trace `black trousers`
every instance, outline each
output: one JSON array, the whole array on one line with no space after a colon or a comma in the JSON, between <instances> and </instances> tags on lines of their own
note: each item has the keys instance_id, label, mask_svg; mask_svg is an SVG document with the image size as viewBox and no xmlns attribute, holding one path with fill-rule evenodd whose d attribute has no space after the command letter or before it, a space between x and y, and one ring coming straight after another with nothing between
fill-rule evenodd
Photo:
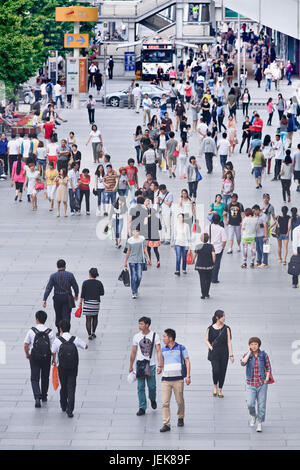
<instances>
[{"instance_id":1,"label":"black trousers","mask_svg":"<svg viewBox=\"0 0 300 470\"><path fill-rule=\"evenodd\" d=\"M275 159L274 175L274 179L278 179L280 174L281 169L282 161L281 159Z\"/></svg>"},{"instance_id":2,"label":"black trousers","mask_svg":"<svg viewBox=\"0 0 300 470\"><path fill-rule=\"evenodd\" d=\"M66 160L62 160L58 159L57 162L57 168L58 172L63 168L68 169L68 161Z\"/></svg>"},{"instance_id":3,"label":"black trousers","mask_svg":"<svg viewBox=\"0 0 300 470\"><path fill-rule=\"evenodd\" d=\"M243 113L244 116L247 116L248 114L249 103L242 103Z\"/></svg>"},{"instance_id":4,"label":"black trousers","mask_svg":"<svg viewBox=\"0 0 300 470\"><path fill-rule=\"evenodd\" d=\"M228 351L226 350L217 350L213 351L211 363L212 365L212 373L213 381L214 385L218 385L222 390L224 383L227 369L228 361Z\"/></svg>"},{"instance_id":5,"label":"black trousers","mask_svg":"<svg viewBox=\"0 0 300 470\"><path fill-rule=\"evenodd\" d=\"M197 193L198 181L192 181L194 182L190 182L188 183L189 189L189 195L192 199L192 197L196 199L197 197Z\"/></svg>"},{"instance_id":6,"label":"black trousers","mask_svg":"<svg viewBox=\"0 0 300 470\"><path fill-rule=\"evenodd\" d=\"M78 373L77 369L73 370L64 369L59 366L58 369L60 385L61 385L60 396L60 403L62 410L66 410L68 413L72 413L74 409L75 403L75 397L76 383L77 373Z\"/></svg>"},{"instance_id":7,"label":"black trousers","mask_svg":"<svg viewBox=\"0 0 300 470\"><path fill-rule=\"evenodd\" d=\"M0 160L1 158L4 162L4 170L3 168L5 175L8 175L8 155L6 154L0 154Z\"/></svg>"},{"instance_id":8,"label":"black trousers","mask_svg":"<svg viewBox=\"0 0 300 470\"><path fill-rule=\"evenodd\" d=\"M90 190L81 190L80 188L80 209L82 203L83 197L85 197L86 205L86 212L90 212Z\"/></svg>"},{"instance_id":9,"label":"black trousers","mask_svg":"<svg viewBox=\"0 0 300 470\"><path fill-rule=\"evenodd\" d=\"M109 67L108 69L109 79L113 79L113 67Z\"/></svg>"},{"instance_id":10,"label":"black trousers","mask_svg":"<svg viewBox=\"0 0 300 470\"><path fill-rule=\"evenodd\" d=\"M290 192L291 183L291 179L281 179L282 189L283 199L285 203L286 201L286 195L290 198L291 193Z\"/></svg>"},{"instance_id":11,"label":"black trousers","mask_svg":"<svg viewBox=\"0 0 300 470\"><path fill-rule=\"evenodd\" d=\"M206 297L209 293L211 282L212 274L212 270L198 270L200 281L201 290L202 296Z\"/></svg>"},{"instance_id":12,"label":"black trousers","mask_svg":"<svg viewBox=\"0 0 300 470\"><path fill-rule=\"evenodd\" d=\"M12 170L13 164L16 160L17 162L18 155L9 155L9 174L11 178L12 172Z\"/></svg>"},{"instance_id":13,"label":"black trousers","mask_svg":"<svg viewBox=\"0 0 300 470\"><path fill-rule=\"evenodd\" d=\"M218 276L220 268L221 261L223 253L223 249L220 253L216 254L216 260L214 264L214 266L212 272L212 277L211 282L215 283L216 282L218 281Z\"/></svg>"},{"instance_id":14,"label":"black trousers","mask_svg":"<svg viewBox=\"0 0 300 470\"><path fill-rule=\"evenodd\" d=\"M92 109L88 109L89 123L92 124L94 123L95 115L95 110L94 108Z\"/></svg>"},{"instance_id":15,"label":"black trousers","mask_svg":"<svg viewBox=\"0 0 300 470\"><path fill-rule=\"evenodd\" d=\"M59 322L64 319L69 321L70 323L71 315L71 310L72 310L69 306L69 302L68 295L66 294L63 294L59 295L54 295L53 298L53 303L56 316L55 323L56 326L59 332Z\"/></svg>"},{"instance_id":16,"label":"black trousers","mask_svg":"<svg viewBox=\"0 0 300 470\"><path fill-rule=\"evenodd\" d=\"M243 136L240 148L240 152L241 152L244 145L247 140L247 153L248 153L250 145L251 135L251 133L249 133L248 136Z\"/></svg>"},{"instance_id":17,"label":"black trousers","mask_svg":"<svg viewBox=\"0 0 300 470\"><path fill-rule=\"evenodd\" d=\"M224 119L224 115L219 115L218 118L218 124L219 132L222 132L222 127L223 127L225 131L227 129L225 125L223 123Z\"/></svg>"},{"instance_id":18,"label":"black trousers","mask_svg":"<svg viewBox=\"0 0 300 470\"><path fill-rule=\"evenodd\" d=\"M205 153L205 159L208 173L211 173L213 170L213 153Z\"/></svg>"},{"instance_id":19,"label":"black trousers","mask_svg":"<svg viewBox=\"0 0 300 470\"><path fill-rule=\"evenodd\" d=\"M51 356L50 354L49 359L37 361L31 355L30 359L31 377L31 382L33 393L35 399L42 399L47 398L48 391L49 385L49 379L51 363ZM41 386L39 385L41 380Z\"/></svg>"}]
</instances>

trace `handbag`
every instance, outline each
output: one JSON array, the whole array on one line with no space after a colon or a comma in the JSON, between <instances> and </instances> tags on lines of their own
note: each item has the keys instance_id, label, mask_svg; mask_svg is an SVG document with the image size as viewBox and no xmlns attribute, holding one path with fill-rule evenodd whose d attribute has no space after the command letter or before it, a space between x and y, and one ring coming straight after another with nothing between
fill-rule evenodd
<instances>
[{"instance_id":1,"label":"handbag","mask_svg":"<svg viewBox=\"0 0 300 470\"><path fill-rule=\"evenodd\" d=\"M58 367L56 364L54 367L53 365L52 376L52 382L54 390L56 391L59 386L59 380L58 371Z\"/></svg>"},{"instance_id":2,"label":"handbag","mask_svg":"<svg viewBox=\"0 0 300 470\"><path fill-rule=\"evenodd\" d=\"M190 250L187 254L187 258L186 259L187 265L192 265L193 263L193 255L191 251Z\"/></svg>"},{"instance_id":3,"label":"handbag","mask_svg":"<svg viewBox=\"0 0 300 470\"><path fill-rule=\"evenodd\" d=\"M269 249L271 248L269 243L264 243L263 248L263 253L269 254L271 250Z\"/></svg>"},{"instance_id":4,"label":"handbag","mask_svg":"<svg viewBox=\"0 0 300 470\"><path fill-rule=\"evenodd\" d=\"M276 222L276 225L272 228L271 233L271 234L274 238L278 238L279 236L279 232L280 230L278 222Z\"/></svg>"},{"instance_id":5,"label":"handbag","mask_svg":"<svg viewBox=\"0 0 300 470\"><path fill-rule=\"evenodd\" d=\"M215 339L212 344L212 349L218 342L218 341L220 338L222 334L226 329L227 332L227 327L225 328L223 328L222 331L220 331L218 336ZM209 349L208 351L208 355L207 359L210 361L212 360L213 350Z\"/></svg>"},{"instance_id":6,"label":"handbag","mask_svg":"<svg viewBox=\"0 0 300 470\"><path fill-rule=\"evenodd\" d=\"M178 150L174 150L173 155L173 157L178 157L179 155L179 151Z\"/></svg>"},{"instance_id":7,"label":"handbag","mask_svg":"<svg viewBox=\"0 0 300 470\"><path fill-rule=\"evenodd\" d=\"M300 258L299 254L298 256L293 255L290 260L289 264L288 265L288 274L296 276L300 275Z\"/></svg>"},{"instance_id":8,"label":"handbag","mask_svg":"<svg viewBox=\"0 0 300 470\"><path fill-rule=\"evenodd\" d=\"M82 308L80 305L79 307L75 312L75 316L76 318L80 318L82 314Z\"/></svg>"},{"instance_id":9,"label":"handbag","mask_svg":"<svg viewBox=\"0 0 300 470\"><path fill-rule=\"evenodd\" d=\"M35 186L35 190L38 191L44 190L44 183L36 183Z\"/></svg>"},{"instance_id":10,"label":"handbag","mask_svg":"<svg viewBox=\"0 0 300 470\"><path fill-rule=\"evenodd\" d=\"M201 181L203 179L201 174L197 168L196 173L196 177L197 181Z\"/></svg>"},{"instance_id":11,"label":"handbag","mask_svg":"<svg viewBox=\"0 0 300 470\"><path fill-rule=\"evenodd\" d=\"M182 345L179 345L180 349L181 365L181 374L183 378L186 378L187 376L187 369L185 361L183 357L182 349Z\"/></svg>"},{"instance_id":12,"label":"handbag","mask_svg":"<svg viewBox=\"0 0 300 470\"><path fill-rule=\"evenodd\" d=\"M128 270L125 270L123 269L118 278L119 281L123 282L123 283L125 287L129 287L130 285L130 276Z\"/></svg>"},{"instance_id":13,"label":"handbag","mask_svg":"<svg viewBox=\"0 0 300 470\"><path fill-rule=\"evenodd\" d=\"M149 359L145 359L140 361L136 361L136 377L139 378L144 378L149 377L151 376L151 372L150 365L151 360L154 346L156 333L154 332L152 340L151 348L149 356Z\"/></svg>"},{"instance_id":14,"label":"handbag","mask_svg":"<svg viewBox=\"0 0 300 470\"><path fill-rule=\"evenodd\" d=\"M76 306L73 295L72 294L66 287L65 283L62 276L61 275L59 271L58 270L58 274L62 284L63 288L67 294L68 296L68 301L70 310L71 309L75 308Z\"/></svg>"}]
</instances>

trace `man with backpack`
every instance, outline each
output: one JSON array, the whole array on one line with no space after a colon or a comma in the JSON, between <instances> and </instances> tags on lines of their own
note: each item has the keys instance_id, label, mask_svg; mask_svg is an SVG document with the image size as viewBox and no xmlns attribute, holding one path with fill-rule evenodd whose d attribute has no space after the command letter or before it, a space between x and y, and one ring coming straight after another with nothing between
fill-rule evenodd
<instances>
[{"instance_id":1,"label":"man with backpack","mask_svg":"<svg viewBox=\"0 0 300 470\"><path fill-rule=\"evenodd\" d=\"M69 333L70 329L70 322L67 320L60 320L59 327L60 335L53 341L52 350L53 357L52 364L57 366L56 353L58 356L58 367L59 381L61 386L60 395L60 403L62 411L67 413L68 417L72 418L75 402L76 379L78 374L78 367L79 361L78 348L84 349L88 349L88 345L78 337L73 336Z\"/></svg>"},{"instance_id":2,"label":"man with backpack","mask_svg":"<svg viewBox=\"0 0 300 470\"><path fill-rule=\"evenodd\" d=\"M47 84L46 85L46 91L48 95L48 101L49 103L52 99L53 91L54 86L50 79L49 79Z\"/></svg>"},{"instance_id":3,"label":"man with backpack","mask_svg":"<svg viewBox=\"0 0 300 470\"><path fill-rule=\"evenodd\" d=\"M43 311L39 311L35 314L36 326L31 328L26 335L24 342L24 347L26 358L30 360L31 376L31 382L36 408L41 408L41 400L46 403L49 384L49 379L51 363L51 346L55 338L55 337L51 329L47 328L45 325L47 318L47 314ZM39 382L41 378L41 387Z\"/></svg>"}]
</instances>

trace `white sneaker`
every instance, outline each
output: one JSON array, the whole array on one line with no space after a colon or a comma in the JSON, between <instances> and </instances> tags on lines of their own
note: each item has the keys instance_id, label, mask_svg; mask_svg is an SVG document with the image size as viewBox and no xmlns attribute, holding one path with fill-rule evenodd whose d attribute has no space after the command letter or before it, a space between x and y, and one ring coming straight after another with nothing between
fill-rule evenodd
<instances>
[{"instance_id":1,"label":"white sneaker","mask_svg":"<svg viewBox=\"0 0 300 470\"><path fill-rule=\"evenodd\" d=\"M132 296L132 299L136 299L137 297L136 293L135 295L134 293Z\"/></svg>"},{"instance_id":2,"label":"white sneaker","mask_svg":"<svg viewBox=\"0 0 300 470\"><path fill-rule=\"evenodd\" d=\"M242 247L238 246L237 252L241 252L241 248Z\"/></svg>"},{"instance_id":3,"label":"white sneaker","mask_svg":"<svg viewBox=\"0 0 300 470\"><path fill-rule=\"evenodd\" d=\"M232 249L229 249L227 252L227 254L232 254L233 253Z\"/></svg>"},{"instance_id":4,"label":"white sneaker","mask_svg":"<svg viewBox=\"0 0 300 470\"><path fill-rule=\"evenodd\" d=\"M262 432L262 424L263 423L259 422L258 421L256 431L258 432Z\"/></svg>"},{"instance_id":5,"label":"white sneaker","mask_svg":"<svg viewBox=\"0 0 300 470\"><path fill-rule=\"evenodd\" d=\"M254 426L256 423L256 418L258 417L254 416L251 416L250 422L250 426L253 427L254 427Z\"/></svg>"}]
</instances>

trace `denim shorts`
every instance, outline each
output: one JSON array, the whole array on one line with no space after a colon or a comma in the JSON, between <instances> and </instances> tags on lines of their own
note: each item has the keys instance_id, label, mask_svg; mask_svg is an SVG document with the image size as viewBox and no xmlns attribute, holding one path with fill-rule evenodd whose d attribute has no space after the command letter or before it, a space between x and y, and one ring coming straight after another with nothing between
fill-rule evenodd
<instances>
[{"instance_id":1,"label":"denim shorts","mask_svg":"<svg viewBox=\"0 0 300 470\"><path fill-rule=\"evenodd\" d=\"M42 166L46 166L46 160L43 160L37 159L37 164Z\"/></svg>"},{"instance_id":2,"label":"denim shorts","mask_svg":"<svg viewBox=\"0 0 300 470\"><path fill-rule=\"evenodd\" d=\"M287 234L279 234L279 235L278 239L281 240L289 240L288 236L285 235Z\"/></svg>"},{"instance_id":3,"label":"denim shorts","mask_svg":"<svg viewBox=\"0 0 300 470\"><path fill-rule=\"evenodd\" d=\"M262 167L254 167L254 174L255 178L259 178L262 174Z\"/></svg>"}]
</instances>

